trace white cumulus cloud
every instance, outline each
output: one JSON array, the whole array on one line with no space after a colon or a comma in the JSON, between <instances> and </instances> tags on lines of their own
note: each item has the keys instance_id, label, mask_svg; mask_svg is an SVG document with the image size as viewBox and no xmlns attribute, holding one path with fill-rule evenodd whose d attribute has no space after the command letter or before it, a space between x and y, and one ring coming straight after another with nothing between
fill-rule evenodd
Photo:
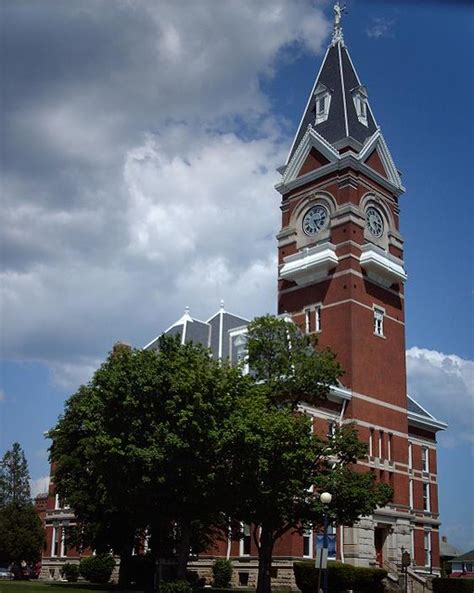
<instances>
[{"instance_id":1,"label":"white cumulus cloud","mask_svg":"<svg viewBox=\"0 0 474 593\"><path fill-rule=\"evenodd\" d=\"M440 442L447 447L452 447L467 443L471 444L474 454L474 361L465 359L453 354L446 354L436 351L412 346L407 352L408 389L410 394L433 414L440 419L448 422L449 426L446 432L440 434Z\"/></svg>"},{"instance_id":2,"label":"white cumulus cloud","mask_svg":"<svg viewBox=\"0 0 474 593\"><path fill-rule=\"evenodd\" d=\"M49 487L50 479L49 474L38 478L30 480L31 495L33 498L40 494L47 492Z\"/></svg>"}]
</instances>

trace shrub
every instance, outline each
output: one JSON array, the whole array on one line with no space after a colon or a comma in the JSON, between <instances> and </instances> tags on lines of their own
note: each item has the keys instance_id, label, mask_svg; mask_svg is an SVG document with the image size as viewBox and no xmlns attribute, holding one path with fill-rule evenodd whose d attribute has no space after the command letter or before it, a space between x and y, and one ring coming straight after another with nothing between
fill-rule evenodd
<instances>
[{"instance_id":1,"label":"shrub","mask_svg":"<svg viewBox=\"0 0 474 593\"><path fill-rule=\"evenodd\" d=\"M98 556L92 556L83 558L80 562L79 569L81 575L87 580L92 583L96 583L101 584L108 583L115 565L115 561L113 557L109 555L100 555Z\"/></svg>"},{"instance_id":2,"label":"shrub","mask_svg":"<svg viewBox=\"0 0 474 593\"><path fill-rule=\"evenodd\" d=\"M178 581L164 582L161 584L160 589L161 593L192 593L192 589L190 584L185 580L176 580Z\"/></svg>"},{"instance_id":3,"label":"shrub","mask_svg":"<svg viewBox=\"0 0 474 593\"><path fill-rule=\"evenodd\" d=\"M333 561L328 561L328 586L331 593L342 593L348 589L352 589L358 593L378 593L384 590L382 580L386 577L387 573L385 570L379 569L356 567L344 563ZM319 571L315 566L313 561L294 562L294 571L296 583L299 589L304 593L316 593Z\"/></svg>"},{"instance_id":4,"label":"shrub","mask_svg":"<svg viewBox=\"0 0 474 593\"><path fill-rule=\"evenodd\" d=\"M215 560L212 568L213 574L213 586L219 588L227 588L230 583L233 569L231 561L223 558L219 558Z\"/></svg>"},{"instance_id":5,"label":"shrub","mask_svg":"<svg viewBox=\"0 0 474 593\"><path fill-rule=\"evenodd\" d=\"M437 578L432 581L433 589L433 593L472 593L474 590L474 579L470 578Z\"/></svg>"},{"instance_id":6,"label":"shrub","mask_svg":"<svg viewBox=\"0 0 474 593\"><path fill-rule=\"evenodd\" d=\"M69 582L77 582L79 575L79 567L77 564L67 563L63 566L62 570L62 574L65 579Z\"/></svg>"}]
</instances>

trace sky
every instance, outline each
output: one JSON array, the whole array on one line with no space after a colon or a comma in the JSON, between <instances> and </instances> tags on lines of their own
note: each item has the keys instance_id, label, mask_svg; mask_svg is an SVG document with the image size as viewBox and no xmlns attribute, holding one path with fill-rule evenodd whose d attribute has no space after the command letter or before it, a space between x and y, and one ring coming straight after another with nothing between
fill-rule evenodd
<instances>
[{"instance_id":1,"label":"sky","mask_svg":"<svg viewBox=\"0 0 474 593\"><path fill-rule=\"evenodd\" d=\"M250 318L276 309L276 239L280 221L277 167L284 162L330 36L333 4L309 0L77 0L1 0L1 163L0 296L0 455L17 439L27 452L34 493L45 489L48 472L46 430L54 425L67 397L89 378L118 339L142 347L182 315L186 305L195 317L208 319L223 298L228 310ZM474 417L472 135L473 8L471 2L350 0L343 25L346 43L407 190L401 201L401 230L405 238L408 393L450 426L439 438L439 471L442 532L463 551L474 548L473 511Z\"/></svg>"}]
</instances>

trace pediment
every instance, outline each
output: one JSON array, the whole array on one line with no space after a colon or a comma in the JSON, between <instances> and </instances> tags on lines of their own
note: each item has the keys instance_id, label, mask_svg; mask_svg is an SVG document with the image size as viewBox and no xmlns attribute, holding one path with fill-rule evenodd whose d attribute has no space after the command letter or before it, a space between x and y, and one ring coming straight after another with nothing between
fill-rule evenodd
<instances>
[{"instance_id":1,"label":"pediment","mask_svg":"<svg viewBox=\"0 0 474 593\"><path fill-rule=\"evenodd\" d=\"M330 144L309 125L308 128L293 156L287 166L283 175L282 183L287 184L295 179L339 160L340 156L337 150Z\"/></svg>"},{"instance_id":2,"label":"pediment","mask_svg":"<svg viewBox=\"0 0 474 593\"><path fill-rule=\"evenodd\" d=\"M367 142L364 147L358 155L358 159L373 171L386 179L398 188L404 190L401 180L400 175L396 167L380 129L379 128Z\"/></svg>"},{"instance_id":3,"label":"pediment","mask_svg":"<svg viewBox=\"0 0 474 593\"><path fill-rule=\"evenodd\" d=\"M310 149L310 150L297 176L300 177L300 176L317 169L331 162L319 151L314 147Z\"/></svg>"},{"instance_id":4,"label":"pediment","mask_svg":"<svg viewBox=\"0 0 474 593\"><path fill-rule=\"evenodd\" d=\"M366 164L378 173L385 177L385 178L389 179L389 176L383 164L382 159L378 150L379 149L375 149L370 155L365 162Z\"/></svg>"}]
</instances>

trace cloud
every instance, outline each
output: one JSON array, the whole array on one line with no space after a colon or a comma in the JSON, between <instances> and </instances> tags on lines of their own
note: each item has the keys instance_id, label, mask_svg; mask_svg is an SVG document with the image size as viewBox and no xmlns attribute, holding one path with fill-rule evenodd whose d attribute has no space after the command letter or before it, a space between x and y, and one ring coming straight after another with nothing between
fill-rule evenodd
<instances>
[{"instance_id":1,"label":"cloud","mask_svg":"<svg viewBox=\"0 0 474 593\"><path fill-rule=\"evenodd\" d=\"M31 494L32 498L34 498L39 494L47 492L49 487L50 479L49 474L38 478L30 480L30 484Z\"/></svg>"},{"instance_id":2,"label":"cloud","mask_svg":"<svg viewBox=\"0 0 474 593\"><path fill-rule=\"evenodd\" d=\"M382 17L372 17L370 26L365 30L369 38L378 39L385 37L393 37L393 28L396 22L396 20L392 18Z\"/></svg>"},{"instance_id":3,"label":"cloud","mask_svg":"<svg viewBox=\"0 0 474 593\"><path fill-rule=\"evenodd\" d=\"M412 347L407 352L408 389L410 394L433 414L440 419L448 422L448 428L446 432L440 434L440 443L447 447L455 447L467 443L471 444L474 455L474 437L472 429L474 422L474 361L464 359L459 356L416 347Z\"/></svg>"},{"instance_id":4,"label":"cloud","mask_svg":"<svg viewBox=\"0 0 474 593\"><path fill-rule=\"evenodd\" d=\"M290 48L319 53L331 25L311 0L254 0L188 3L161 0L70 2L28 0L9 4L3 12L5 89L2 113L5 129L0 245L3 267L0 292L3 328L2 353L7 359L44 361L51 368L53 381L64 389L74 389L89 376L117 339L142 346L180 315L186 304L201 318L210 315L223 297L228 308L247 316L274 309L276 270L274 237L279 229L275 168L284 161L282 123L273 116L260 82L276 74L276 62Z\"/></svg>"}]
</instances>

